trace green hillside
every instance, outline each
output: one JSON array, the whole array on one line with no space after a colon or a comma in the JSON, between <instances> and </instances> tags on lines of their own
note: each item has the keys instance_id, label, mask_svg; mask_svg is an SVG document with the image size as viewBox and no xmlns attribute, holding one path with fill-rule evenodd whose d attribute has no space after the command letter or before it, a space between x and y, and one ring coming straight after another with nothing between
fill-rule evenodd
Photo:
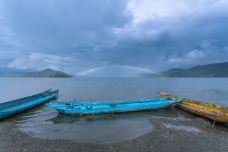
<instances>
[{"instance_id":1,"label":"green hillside","mask_svg":"<svg viewBox=\"0 0 228 152\"><path fill-rule=\"evenodd\" d=\"M29 72L24 74L23 77L43 77L58 78L68 78L73 77L72 75L65 73L61 71L56 71L52 69L47 69L43 70L34 72Z\"/></svg>"},{"instance_id":2,"label":"green hillside","mask_svg":"<svg viewBox=\"0 0 228 152\"><path fill-rule=\"evenodd\" d=\"M200 66L196 66L188 69L172 69L165 72L161 73L161 76L170 77L228 77L228 62L223 62L225 63L219 63L204 65Z\"/></svg>"}]
</instances>

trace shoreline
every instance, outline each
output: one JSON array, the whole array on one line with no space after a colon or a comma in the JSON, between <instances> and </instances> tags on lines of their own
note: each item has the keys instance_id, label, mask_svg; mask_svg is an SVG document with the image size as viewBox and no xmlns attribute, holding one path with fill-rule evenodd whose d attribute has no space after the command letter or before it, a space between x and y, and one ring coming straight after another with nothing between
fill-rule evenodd
<instances>
[{"instance_id":1,"label":"shoreline","mask_svg":"<svg viewBox=\"0 0 228 152\"><path fill-rule=\"evenodd\" d=\"M126 151L136 152L141 151L145 152L154 151L159 151L163 152L168 151L179 152L188 151L201 152L228 151L228 128L217 123L214 128L211 128L211 122L202 118L196 117L191 117L184 119L168 119L164 117L158 117L156 118L150 118L149 122L150 121L154 128L152 131L140 137L131 140L127 140L115 143L109 144L98 144L80 143L68 140L56 139L50 139L40 138L26 134L22 132L11 122L1 122L0 129L0 148L2 152L9 151L40 151L47 152L54 151L58 152L62 151L66 152L81 151L89 151L87 152L96 151L102 152L113 151Z\"/></svg>"}]
</instances>

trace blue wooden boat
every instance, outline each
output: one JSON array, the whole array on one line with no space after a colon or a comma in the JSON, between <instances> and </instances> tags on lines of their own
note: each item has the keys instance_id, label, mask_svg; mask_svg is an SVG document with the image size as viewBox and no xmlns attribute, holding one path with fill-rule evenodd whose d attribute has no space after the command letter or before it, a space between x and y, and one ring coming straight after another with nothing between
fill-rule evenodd
<instances>
[{"instance_id":1,"label":"blue wooden boat","mask_svg":"<svg viewBox=\"0 0 228 152\"><path fill-rule=\"evenodd\" d=\"M56 90L52 91L53 90L48 90L46 91L41 93L26 97L14 100L8 102L0 103L0 119L8 117L32 108L39 105L44 103L58 96L58 92L60 91Z\"/></svg>"},{"instance_id":2,"label":"blue wooden boat","mask_svg":"<svg viewBox=\"0 0 228 152\"><path fill-rule=\"evenodd\" d=\"M51 108L55 109L62 113L69 114L83 115L90 114L111 113L117 113L124 112L137 111L148 110L161 108L166 107L173 104L179 103L183 100L181 99L161 98L154 98L150 99L131 100L119 101L106 101L86 102L72 101L74 102L57 101L51 102L46 105L50 108Z\"/></svg>"}]
</instances>

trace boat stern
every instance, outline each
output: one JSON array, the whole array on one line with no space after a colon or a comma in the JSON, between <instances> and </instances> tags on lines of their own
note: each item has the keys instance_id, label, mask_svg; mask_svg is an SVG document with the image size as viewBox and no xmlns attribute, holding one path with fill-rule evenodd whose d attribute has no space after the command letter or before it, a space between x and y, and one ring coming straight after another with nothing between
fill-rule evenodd
<instances>
[{"instance_id":1,"label":"boat stern","mask_svg":"<svg viewBox=\"0 0 228 152\"><path fill-rule=\"evenodd\" d=\"M66 109L66 107L64 103L60 101L56 102L57 101L53 102L50 102L46 104L47 107L53 109L55 109L61 112L64 112Z\"/></svg>"}]
</instances>

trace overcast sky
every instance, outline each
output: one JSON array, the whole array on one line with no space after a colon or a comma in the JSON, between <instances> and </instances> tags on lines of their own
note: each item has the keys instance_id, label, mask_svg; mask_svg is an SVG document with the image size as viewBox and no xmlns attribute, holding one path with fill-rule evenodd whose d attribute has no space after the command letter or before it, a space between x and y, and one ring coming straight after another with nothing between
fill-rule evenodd
<instances>
[{"instance_id":1,"label":"overcast sky","mask_svg":"<svg viewBox=\"0 0 228 152\"><path fill-rule=\"evenodd\" d=\"M141 69L157 72L176 67L184 68L200 64L228 61L228 0L64 0L0 0L0 67L5 68L12 68L26 70L39 70L48 67L72 73L79 73L87 70L100 69L110 67L121 67L133 69Z\"/></svg>"}]
</instances>

